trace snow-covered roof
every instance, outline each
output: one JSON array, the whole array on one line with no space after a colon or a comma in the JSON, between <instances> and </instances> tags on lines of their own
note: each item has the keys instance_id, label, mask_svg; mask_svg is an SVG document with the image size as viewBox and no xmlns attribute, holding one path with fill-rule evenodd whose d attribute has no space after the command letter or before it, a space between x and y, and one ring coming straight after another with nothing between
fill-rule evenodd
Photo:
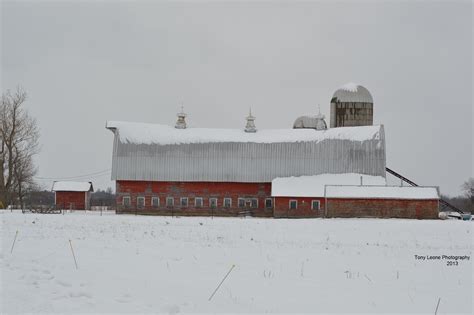
<instances>
[{"instance_id":1,"label":"snow-covered roof","mask_svg":"<svg viewBox=\"0 0 474 315\"><path fill-rule=\"evenodd\" d=\"M318 114L320 115L311 116L305 115L307 116L301 116L296 119L293 125L294 130L295 129L300 128L310 128L314 129L321 130L327 129L327 125L324 119L324 115Z\"/></svg>"},{"instance_id":2,"label":"snow-covered roof","mask_svg":"<svg viewBox=\"0 0 474 315\"><path fill-rule=\"evenodd\" d=\"M356 199L361 198L394 199L408 199L412 200L417 199L439 199L438 189L435 187L423 187L401 186L326 186L326 198L352 198Z\"/></svg>"},{"instance_id":3,"label":"snow-covered roof","mask_svg":"<svg viewBox=\"0 0 474 315\"><path fill-rule=\"evenodd\" d=\"M342 86L338 89L336 91L333 95L333 99L337 97L337 101L342 102L356 102L369 103L373 103L373 99L369 91L364 87L360 85L351 82L346 84Z\"/></svg>"},{"instance_id":4,"label":"snow-covered roof","mask_svg":"<svg viewBox=\"0 0 474 315\"><path fill-rule=\"evenodd\" d=\"M53 184L52 191L65 191L84 192L93 191L93 187L91 182L87 182L65 181L55 181Z\"/></svg>"},{"instance_id":5,"label":"snow-covered roof","mask_svg":"<svg viewBox=\"0 0 474 315\"><path fill-rule=\"evenodd\" d=\"M147 144L159 144L163 145L172 144L195 143L232 142L267 143L298 142L302 142L311 141L316 142L329 139L350 140L355 141L376 140L381 138L382 126L367 126L334 128L326 130L300 129L274 129L260 130L255 133L247 133L240 129L227 129L195 128L179 129L166 125L143 123L112 121L106 122L106 127L114 132L118 131L119 138L122 143Z\"/></svg>"},{"instance_id":6,"label":"snow-covered roof","mask_svg":"<svg viewBox=\"0 0 474 315\"><path fill-rule=\"evenodd\" d=\"M380 176L373 176L354 173L346 173L344 174L324 174L311 176L289 177L284 177L276 178L272 181L271 194L275 197L324 197L324 191L325 185L360 185L362 176L362 185L385 185L386 181L384 177Z\"/></svg>"}]
</instances>

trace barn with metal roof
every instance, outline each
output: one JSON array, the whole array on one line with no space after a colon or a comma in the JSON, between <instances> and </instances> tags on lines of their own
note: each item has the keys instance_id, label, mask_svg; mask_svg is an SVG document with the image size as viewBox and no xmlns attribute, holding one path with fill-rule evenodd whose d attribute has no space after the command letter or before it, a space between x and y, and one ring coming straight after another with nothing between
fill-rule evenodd
<instances>
[{"instance_id":1,"label":"barn with metal roof","mask_svg":"<svg viewBox=\"0 0 474 315\"><path fill-rule=\"evenodd\" d=\"M264 217L309 217L338 216L339 210L328 212L322 209L330 205L321 193L310 196L302 196L291 189L283 190L281 183L292 182L310 186L300 191L322 191L312 189L312 181L304 178L318 177L319 185L357 185L359 178L374 178L380 186L386 185L386 152L385 133L383 125L372 125L371 121L358 126L328 128L321 114L302 116L295 121L293 128L281 129L256 129L255 118L250 112L245 127L240 129L187 128L186 115L181 109L175 126L119 121L107 121L106 128L114 134L112 161L112 179L116 181L117 203L117 213L135 213L170 215L211 215L234 216L246 214ZM376 209L369 207L358 211L356 216L434 217L434 205L438 203L435 197L429 204L422 200L412 205L406 200L391 210L394 204L393 200L378 204ZM342 101L355 105L373 101L366 88L356 85L347 85L336 92L332 100L338 104ZM427 211L398 211L402 208L422 209L426 203ZM351 200L343 200L342 205L350 204ZM342 214L347 209L339 205ZM332 203L340 203L340 197ZM287 182L286 178L297 178Z\"/></svg>"}]
</instances>

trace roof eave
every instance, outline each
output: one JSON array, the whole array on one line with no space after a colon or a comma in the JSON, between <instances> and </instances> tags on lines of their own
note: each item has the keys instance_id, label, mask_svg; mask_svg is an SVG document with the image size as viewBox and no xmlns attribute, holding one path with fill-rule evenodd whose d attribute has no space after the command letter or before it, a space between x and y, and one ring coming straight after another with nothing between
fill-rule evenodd
<instances>
[{"instance_id":1,"label":"roof eave","mask_svg":"<svg viewBox=\"0 0 474 315\"><path fill-rule=\"evenodd\" d=\"M105 126L105 128L111 131L115 134L115 133L117 129L117 127L115 126L111 126L109 123L109 121L106 121Z\"/></svg>"}]
</instances>

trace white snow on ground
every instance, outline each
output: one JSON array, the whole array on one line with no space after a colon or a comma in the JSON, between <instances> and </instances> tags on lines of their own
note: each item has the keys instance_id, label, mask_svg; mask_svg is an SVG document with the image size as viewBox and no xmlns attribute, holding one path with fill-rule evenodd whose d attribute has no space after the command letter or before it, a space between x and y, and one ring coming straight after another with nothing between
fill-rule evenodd
<instances>
[{"instance_id":1,"label":"white snow on ground","mask_svg":"<svg viewBox=\"0 0 474 315\"><path fill-rule=\"evenodd\" d=\"M289 197L323 197L324 195L325 185L360 185L362 176L362 185L386 185L386 179L381 176L375 176L353 173L345 173L343 174L323 174L311 176L287 177L283 177L275 178L272 182L271 189L272 187L272 196Z\"/></svg>"},{"instance_id":2,"label":"white snow on ground","mask_svg":"<svg viewBox=\"0 0 474 315\"><path fill-rule=\"evenodd\" d=\"M0 211L2 244L0 259L2 274L1 313L106 313L155 313L288 312L373 313L433 313L440 297L439 314L472 312L472 222L431 220L361 219L307 219L293 220L225 218L178 218L123 215L103 215L79 212L63 215L25 214ZM414 255L470 255L471 261L459 260L457 266L448 266L445 260L415 260ZM210 302L208 298L234 263L236 266ZM79 269L75 268L69 241L73 245ZM17 229L18 237L12 254L10 250Z\"/></svg>"},{"instance_id":3,"label":"white snow on ground","mask_svg":"<svg viewBox=\"0 0 474 315\"><path fill-rule=\"evenodd\" d=\"M359 141L376 139L380 139L380 133L383 132L381 125L373 126L345 127L333 128L326 130L302 129L276 129L260 130L255 133L248 133L243 130L234 129L197 128L177 129L171 126L156 124L129 122L108 121L105 127L118 130L120 141L139 144L162 144L160 145L187 143L239 142L269 143L286 142L313 141L321 141L329 139L335 139Z\"/></svg>"},{"instance_id":4,"label":"white snow on ground","mask_svg":"<svg viewBox=\"0 0 474 315\"><path fill-rule=\"evenodd\" d=\"M395 199L408 199L412 200L419 199L439 199L438 191L436 187L423 187L403 186L405 187L397 186L326 186L326 198L372 198Z\"/></svg>"}]
</instances>

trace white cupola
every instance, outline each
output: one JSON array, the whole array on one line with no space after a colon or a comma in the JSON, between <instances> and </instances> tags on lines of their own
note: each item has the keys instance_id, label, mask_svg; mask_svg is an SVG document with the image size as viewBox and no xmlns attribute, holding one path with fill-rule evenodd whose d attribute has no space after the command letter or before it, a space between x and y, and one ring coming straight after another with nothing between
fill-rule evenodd
<instances>
[{"instance_id":1,"label":"white cupola","mask_svg":"<svg viewBox=\"0 0 474 315\"><path fill-rule=\"evenodd\" d=\"M252 117L251 109L249 110L249 114L246 118L247 122L244 131L250 133L255 133L257 130L254 122L256 118L253 115Z\"/></svg>"},{"instance_id":2,"label":"white cupola","mask_svg":"<svg viewBox=\"0 0 474 315\"><path fill-rule=\"evenodd\" d=\"M182 105L181 110L177 115L178 119L177 119L175 127L177 129L185 129L187 128L186 121L185 119L187 115L184 113L184 109Z\"/></svg>"}]
</instances>

